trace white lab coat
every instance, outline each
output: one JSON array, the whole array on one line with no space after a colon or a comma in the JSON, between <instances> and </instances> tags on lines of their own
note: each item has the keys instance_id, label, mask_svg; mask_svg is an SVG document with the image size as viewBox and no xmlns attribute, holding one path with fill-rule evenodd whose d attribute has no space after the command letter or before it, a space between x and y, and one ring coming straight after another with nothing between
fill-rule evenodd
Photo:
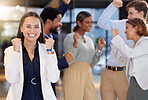
<instances>
[{"instance_id":1,"label":"white lab coat","mask_svg":"<svg viewBox=\"0 0 148 100\"><path fill-rule=\"evenodd\" d=\"M137 82L139 85L143 90L147 90L148 88L148 77L147 79L148 73L148 37L144 36L143 36L138 40L136 44L132 43L129 48L126 44L125 44L122 38L118 35L117 36L113 38L111 42L113 43L112 48L114 52L114 54L116 58L117 62L123 65L126 65L126 71L128 79L132 76L134 76L136 78ZM118 50L118 54L117 52L118 48L124 55L124 57ZM114 46L116 47L113 47Z\"/></svg>"},{"instance_id":2,"label":"white lab coat","mask_svg":"<svg viewBox=\"0 0 148 100\"><path fill-rule=\"evenodd\" d=\"M10 84L10 86L6 100L21 100L23 88L24 79L23 66L22 48L21 46L20 49L20 53L16 52L13 50L13 46L11 46L7 48L6 47L4 61L5 71L5 75L6 79ZM48 54L47 53L45 44L39 43L38 42L39 48L39 52L40 64L41 86L44 100L57 100L55 96L50 82L54 82L53 83L57 82L59 78L60 72L58 69L57 64L57 60L56 53L50 55Z\"/></svg>"}]
</instances>

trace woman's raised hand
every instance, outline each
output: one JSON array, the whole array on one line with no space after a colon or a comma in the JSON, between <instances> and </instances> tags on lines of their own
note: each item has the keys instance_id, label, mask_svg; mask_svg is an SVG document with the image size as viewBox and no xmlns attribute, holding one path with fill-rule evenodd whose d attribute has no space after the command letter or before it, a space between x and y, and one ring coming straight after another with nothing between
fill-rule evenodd
<instances>
[{"instance_id":1,"label":"woman's raised hand","mask_svg":"<svg viewBox=\"0 0 148 100\"><path fill-rule=\"evenodd\" d=\"M50 51L48 51L48 54L54 53L53 52L51 49L53 48L54 44L55 41L53 39L49 38L50 39L45 39L45 41L46 49L49 50L50 48Z\"/></svg>"},{"instance_id":2,"label":"woman's raised hand","mask_svg":"<svg viewBox=\"0 0 148 100\"><path fill-rule=\"evenodd\" d=\"M79 37L79 33L76 32L73 36L74 39L74 43L73 45L76 49L77 47Z\"/></svg>"},{"instance_id":3,"label":"woman's raised hand","mask_svg":"<svg viewBox=\"0 0 148 100\"><path fill-rule=\"evenodd\" d=\"M49 39L45 39L46 50L47 49L52 49L54 45L54 40L50 38Z\"/></svg>"},{"instance_id":4,"label":"woman's raised hand","mask_svg":"<svg viewBox=\"0 0 148 100\"><path fill-rule=\"evenodd\" d=\"M112 33L113 37L117 36L119 34L119 30L120 29L116 28L112 30Z\"/></svg>"},{"instance_id":5,"label":"woman's raised hand","mask_svg":"<svg viewBox=\"0 0 148 100\"><path fill-rule=\"evenodd\" d=\"M102 38L101 37L98 41L98 50L102 51L103 46L104 47L106 43L104 39Z\"/></svg>"},{"instance_id":6,"label":"woman's raised hand","mask_svg":"<svg viewBox=\"0 0 148 100\"><path fill-rule=\"evenodd\" d=\"M21 43L22 43L20 38L15 38L11 40L12 46L13 46L13 50L17 52L20 52L20 47Z\"/></svg>"}]
</instances>

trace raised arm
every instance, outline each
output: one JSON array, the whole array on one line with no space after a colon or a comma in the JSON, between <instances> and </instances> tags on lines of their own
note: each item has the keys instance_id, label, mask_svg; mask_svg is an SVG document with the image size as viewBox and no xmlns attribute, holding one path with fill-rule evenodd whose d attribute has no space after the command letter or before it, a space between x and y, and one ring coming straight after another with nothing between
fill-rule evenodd
<instances>
[{"instance_id":1,"label":"raised arm","mask_svg":"<svg viewBox=\"0 0 148 100\"><path fill-rule=\"evenodd\" d=\"M106 43L103 38L100 38L98 41L98 50L97 48L93 57L93 59L90 65L91 65L92 69L98 62L99 60L100 62L101 52L102 54L102 49L105 45ZM92 45L95 45L93 43L92 41Z\"/></svg>"},{"instance_id":2,"label":"raised arm","mask_svg":"<svg viewBox=\"0 0 148 100\"><path fill-rule=\"evenodd\" d=\"M57 60L56 54L53 48L54 42L54 40L50 38L48 39L46 39L45 43L47 52L46 57L47 60L46 61L47 75L47 79L51 81L49 82L53 82L54 83L58 81L60 74L60 72L58 68L57 63L58 63Z\"/></svg>"},{"instance_id":3,"label":"raised arm","mask_svg":"<svg viewBox=\"0 0 148 100\"><path fill-rule=\"evenodd\" d=\"M139 45L134 47L135 48L130 48L129 46L125 44L124 40L116 33L113 33L114 38L113 38L111 42L122 52L125 56L129 58L133 58L141 56L148 54L147 49L148 51L148 45L147 47L148 41L146 39L134 45ZM140 37L143 38L145 37ZM115 32L117 32L116 30Z\"/></svg>"},{"instance_id":4,"label":"raised arm","mask_svg":"<svg viewBox=\"0 0 148 100\"><path fill-rule=\"evenodd\" d=\"M69 9L70 5L69 4L71 0L63 0L63 1L60 6L59 9L61 12L62 18L68 9Z\"/></svg>"},{"instance_id":5,"label":"raised arm","mask_svg":"<svg viewBox=\"0 0 148 100\"><path fill-rule=\"evenodd\" d=\"M123 3L122 0L114 0L103 12L99 19L98 20L98 24L97 22L98 26L99 26L104 29L111 31L112 29L117 28L123 24L121 23L125 23L127 21L125 20L111 20L111 16L117 11L120 6L121 8Z\"/></svg>"},{"instance_id":6,"label":"raised arm","mask_svg":"<svg viewBox=\"0 0 148 100\"><path fill-rule=\"evenodd\" d=\"M47 61L46 61L47 75L48 80L50 80L50 82L54 83L58 81L59 80L60 72L57 65L57 59L56 54L53 49L54 54L53 52L53 54L47 54L46 57Z\"/></svg>"},{"instance_id":7,"label":"raised arm","mask_svg":"<svg viewBox=\"0 0 148 100\"><path fill-rule=\"evenodd\" d=\"M72 63L74 60L76 56L78 48L77 49L78 40L77 43L73 36L76 36L74 35L73 34L72 32L71 34L69 34L65 37L63 45L64 45L64 49L65 53L70 52L72 53L73 57L73 61L69 63Z\"/></svg>"},{"instance_id":8,"label":"raised arm","mask_svg":"<svg viewBox=\"0 0 148 100\"><path fill-rule=\"evenodd\" d=\"M5 73L6 80L10 83L16 83L18 80L20 75L19 74L19 66L21 59L20 47L21 43L21 39L17 38L15 38L11 40L11 42L13 46L6 48L4 52L5 54L4 59Z\"/></svg>"},{"instance_id":9,"label":"raised arm","mask_svg":"<svg viewBox=\"0 0 148 100\"><path fill-rule=\"evenodd\" d=\"M112 49L112 53L114 54L116 61L119 65L120 66L126 66L127 60L128 58L122 54L118 48L112 44L110 45Z\"/></svg>"}]
</instances>

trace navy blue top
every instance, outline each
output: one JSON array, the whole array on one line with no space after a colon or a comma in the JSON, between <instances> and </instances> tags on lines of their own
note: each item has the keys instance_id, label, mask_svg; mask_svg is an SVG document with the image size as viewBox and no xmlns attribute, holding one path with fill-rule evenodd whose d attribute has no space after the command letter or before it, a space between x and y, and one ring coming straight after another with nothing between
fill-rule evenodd
<instances>
[{"instance_id":1,"label":"navy blue top","mask_svg":"<svg viewBox=\"0 0 148 100\"><path fill-rule=\"evenodd\" d=\"M62 58L58 59L58 69L61 69L68 68L68 64L64 55ZM56 41L57 41L54 37L55 37L54 33L51 33L49 34L53 36L53 41L54 39L55 41L54 47L55 51L57 51L56 48ZM51 37L45 34L45 38L47 38L47 39Z\"/></svg>"},{"instance_id":2,"label":"navy blue top","mask_svg":"<svg viewBox=\"0 0 148 100\"><path fill-rule=\"evenodd\" d=\"M21 100L43 100L43 98L41 86L40 71L40 62L39 58L38 45L37 46L34 51L34 57L32 61L32 63L29 57L28 53L25 47L23 46L22 45L23 57L23 63L24 79L24 85L23 89L22 98Z\"/></svg>"},{"instance_id":3,"label":"navy blue top","mask_svg":"<svg viewBox=\"0 0 148 100\"><path fill-rule=\"evenodd\" d=\"M58 68L61 69L68 68L68 64L64 55L62 58L58 59ZM65 4L63 1L62 3L59 8L59 9L61 12L62 18L70 6L70 4ZM56 43L56 39L54 37L55 37L53 32L52 36L53 34L53 39L55 40ZM55 50L56 52L56 47Z\"/></svg>"},{"instance_id":4,"label":"navy blue top","mask_svg":"<svg viewBox=\"0 0 148 100\"><path fill-rule=\"evenodd\" d=\"M68 68L68 64L64 55L62 58L58 59L58 69ZM68 5L63 2L62 3L59 8L59 9L61 12L62 17L63 17L65 13L68 9L70 6L71 5ZM57 41L55 37L54 33L50 33L50 35L46 35L45 33L45 38L48 38L46 39L51 38L54 40L55 40L54 47L55 51L57 51L56 46L56 41ZM53 83L51 82L52 87L55 95L56 97L56 94L55 83ZM50 36L51 34L52 36L53 37Z\"/></svg>"},{"instance_id":5,"label":"navy blue top","mask_svg":"<svg viewBox=\"0 0 148 100\"><path fill-rule=\"evenodd\" d=\"M58 59L58 68L61 69L68 68L68 64L64 55L62 58ZM59 9L61 12L62 18L70 6L69 4L64 4L66 3L62 2L59 8ZM57 41L55 37L55 34L54 33L50 33L50 35L46 35L45 33L45 38L48 38L46 39L51 38L54 40L55 40L55 42L54 47L55 51L57 51L56 45L56 41ZM49 36L52 35L52 37ZM58 52L56 52L56 53L57 53Z\"/></svg>"},{"instance_id":6,"label":"navy blue top","mask_svg":"<svg viewBox=\"0 0 148 100\"><path fill-rule=\"evenodd\" d=\"M65 4L63 1L59 7L59 9L61 12L62 18L68 9L69 9L70 5L69 4Z\"/></svg>"}]
</instances>

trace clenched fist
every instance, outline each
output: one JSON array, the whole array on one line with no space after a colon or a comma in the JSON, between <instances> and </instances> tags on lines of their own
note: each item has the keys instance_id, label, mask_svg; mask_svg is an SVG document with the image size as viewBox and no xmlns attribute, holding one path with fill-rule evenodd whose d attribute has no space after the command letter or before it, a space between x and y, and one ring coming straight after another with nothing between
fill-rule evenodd
<instances>
[{"instance_id":1,"label":"clenched fist","mask_svg":"<svg viewBox=\"0 0 148 100\"><path fill-rule=\"evenodd\" d=\"M52 49L54 44L54 40L50 38L49 39L45 39L46 50L47 49Z\"/></svg>"},{"instance_id":2,"label":"clenched fist","mask_svg":"<svg viewBox=\"0 0 148 100\"><path fill-rule=\"evenodd\" d=\"M66 4L69 4L71 0L64 0L62 1Z\"/></svg>"},{"instance_id":3,"label":"clenched fist","mask_svg":"<svg viewBox=\"0 0 148 100\"><path fill-rule=\"evenodd\" d=\"M115 0L111 3L116 7L119 8L123 6L123 4L122 0Z\"/></svg>"},{"instance_id":4,"label":"clenched fist","mask_svg":"<svg viewBox=\"0 0 148 100\"><path fill-rule=\"evenodd\" d=\"M76 32L73 36L74 40L77 41L78 41L79 37L79 33Z\"/></svg>"},{"instance_id":5,"label":"clenched fist","mask_svg":"<svg viewBox=\"0 0 148 100\"><path fill-rule=\"evenodd\" d=\"M102 51L103 46L104 47L106 43L104 39L102 38L101 37L98 41L98 50Z\"/></svg>"},{"instance_id":6,"label":"clenched fist","mask_svg":"<svg viewBox=\"0 0 148 100\"><path fill-rule=\"evenodd\" d=\"M52 49L54 45L54 40L50 38L49 39L45 39L46 50L47 49ZM53 54L53 51L49 51L46 53L50 54Z\"/></svg>"},{"instance_id":7,"label":"clenched fist","mask_svg":"<svg viewBox=\"0 0 148 100\"><path fill-rule=\"evenodd\" d=\"M15 38L11 40L11 42L13 46L13 50L17 52L21 51L20 50L20 46L22 42L21 43L21 39L17 38Z\"/></svg>"},{"instance_id":8,"label":"clenched fist","mask_svg":"<svg viewBox=\"0 0 148 100\"><path fill-rule=\"evenodd\" d=\"M76 48L77 48L78 40L80 36L79 37L79 33L76 32L73 36L74 40L74 42L73 46Z\"/></svg>"},{"instance_id":9,"label":"clenched fist","mask_svg":"<svg viewBox=\"0 0 148 100\"><path fill-rule=\"evenodd\" d=\"M67 52L66 54L65 52L65 56L66 60L68 63L74 60L73 55L72 56L71 52Z\"/></svg>"},{"instance_id":10,"label":"clenched fist","mask_svg":"<svg viewBox=\"0 0 148 100\"><path fill-rule=\"evenodd\" d=\"M114 37L119 34L119 30L120 29L116 28L112 30L112 33L113 37Z\"/></svg>"}]
</instances>

